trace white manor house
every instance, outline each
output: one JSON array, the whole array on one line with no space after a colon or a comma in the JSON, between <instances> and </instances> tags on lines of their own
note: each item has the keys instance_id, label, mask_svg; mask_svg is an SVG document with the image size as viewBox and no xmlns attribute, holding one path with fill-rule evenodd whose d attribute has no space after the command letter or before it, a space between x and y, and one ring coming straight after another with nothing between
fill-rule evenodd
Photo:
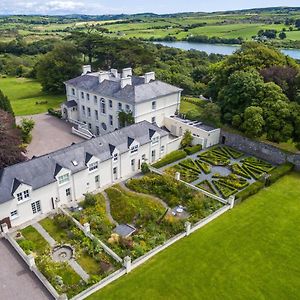
<instances>
[{"instance_id":1,"label":"white manor house","mask_svg":"<svg viewBox=\"0 0 300 300\"><path fill-rule=\"evenodd\" d=\"M155 79L155 73L148 73L141 77L133 77L131 69L124 69L121 75L116 71L91 73L90 66L85 66L82 75L66 82L67 100L62 106L63 115L66 120L75 124L78 128L73 127L74 133L84 136L87 140L56 151L0 170L0 225L5 223L10 227L18 226L39 216L50 212L63 205L71 206L83 199L84 194L97 192L117 182L131 177L140 171L143 161L151 164L157 161L167 154L179 148L182 136L186 130L190 130L194 138L194 144L200 144L205 148L219 143L220 130L205 125L197 121L191 121L179 118L176 114L180 105L181 89ZM121 110L132 114L135 124L119 129L118 114Z\"/></svg>"}]
</instances>

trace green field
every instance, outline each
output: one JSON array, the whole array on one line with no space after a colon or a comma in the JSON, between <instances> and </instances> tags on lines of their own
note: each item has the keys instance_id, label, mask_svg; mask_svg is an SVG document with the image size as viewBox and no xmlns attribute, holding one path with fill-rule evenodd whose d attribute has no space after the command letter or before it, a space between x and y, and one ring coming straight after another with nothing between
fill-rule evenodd
<instances>
[{"instance_id":1,"label":"green field","mask_svg":"<svg viewBox=\"0 0 300 300\"><path fill-rule=\"evenodd\" d=\"M60 104L64 99L64 95L50 95L42 91L40 83L35 80L22 78L0 78L0 88L6 96L8 96L11 102L14 111L16 116L21 115L29 115L41 113L46 112L49 107L58 108ZM47 101L47 104L35 104L41 101Z\"/></svg>"},{"instance_id":2,"label":"green field","mask_svg":"<svg viewBox=\"0 0 300 300\"><path fill-rule=\"evenodd\" d=\"M300 173L293 173L286 176L269 188L262 191L248 200L190 236L178 242L149 261L131 273L88 298L89 300L104 299L189 299L295 299L299 299L300 289L300 245L299 241L300 223L300 189L296 189L300 181Z\"/></svg>"}]
</instances>

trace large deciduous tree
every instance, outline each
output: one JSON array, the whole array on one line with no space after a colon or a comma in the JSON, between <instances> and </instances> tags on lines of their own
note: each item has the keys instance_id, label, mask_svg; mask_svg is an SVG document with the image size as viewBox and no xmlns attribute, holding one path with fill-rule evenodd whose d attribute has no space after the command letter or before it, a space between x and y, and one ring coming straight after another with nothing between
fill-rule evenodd
<instances>
[{"instance_id":1,"label":"large deciduous tree","mask_svg":"<svg viewBox=\"0 0 300 300\"><path fill-rule=\"evenodd\" d=\"M74 45L70 43L65 42L59 45L58 45L51 51L43 56L39 61L37 67L37 78L41 83L44 90L51 93L62 93L64 90L64 81L65 81L79 75L80 73L80 68L79 53Z\"/></svg>"},{"instance_id":2,"label":"large deciduous tree","mask_svg":"<svg viewBox=\"0 0 300 300\"><path fill-rule=\"evenodd\" d=\"M254 106L250 106L245 110L244 115L244 121L242 125L242 128L246 134L250 137L259 137L261 136L263 132L263 128L265 124L265 122L263 116L263 108Z\"/></svg>"},{"instance_id":3,"label":"large deciduous tree","mask_svg":"<svg viewBox=\"0 0 300 300\"><path fill-rule=\"evenodd\" d=\"M13 164L23 161L26 158L22 155L21 140L21 136L20 131L16 128L15 123L14 117L9 113L3 110L0 110L0 169Z\"/></svg>"}]
</instances>

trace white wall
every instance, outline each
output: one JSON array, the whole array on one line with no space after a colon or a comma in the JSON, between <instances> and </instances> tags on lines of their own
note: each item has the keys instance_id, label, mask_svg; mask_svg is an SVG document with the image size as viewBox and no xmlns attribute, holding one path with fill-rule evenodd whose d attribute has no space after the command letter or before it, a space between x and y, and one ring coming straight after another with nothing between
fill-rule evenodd
<instances>
[{"instance_id":1,"label":"white wall","mask_svg":"<svg viewBox=\"0 0 300 300\"><path fill-rule=\"evenodd\" d=\"M145 120L151 123L152 121L152 117L155 117L158 126L164 126L164 117L169 117L175 114L177 110L180 106L180 97L181 93L180 92L158 98L138 103L135 106L134 115L136 123ZM156 108L154 111L152 108L152 102L156 100Z\"/></svg>"},{"instance_id":2,"label":"white wall","mask_svg":"<svg viewBox=\"0 0 300 300\"><path fill-rule=\"evenodd\" d=\"M19 204L16 198L4 203L0 205L0 220L10 217L10 212L18 209L18 217L10 221L13 226L18 226L42 214L46 214L52 211L53 209L62 205L69 205L73 202L80 201L83 199L85 193L94 192L99 188L106 187L115 183L112 170L115 165L118 169L118 173L117 180L128 177L135 174L139 169L139 159L142 165L142 156L145 155L146 161L151 163L158 160L162 157L175 149L174 146L170 148L170 137L166 136L161 138L155 146L150 143L140 146L137 152L133 154L129 151L120 155L116 163L111 159L101 162L96 157L92 157L88 164L99 161L98 169L94 171L90 172L88 168L79 172L74 174L70 174L70 179L67 183L59 185L58 180L48 185L30 192L30 198L26 201ZM40 200L42 213L33 214L31 206L31 203ZM71 172L63 168L56 176L57 177ZM98 174L100 178L100 186L98 187L95 182L95 178ZM23 190L27 190L29 186L21 185L16 192ZM155 160L151 161L151 153L155 149ZM130 161L135 158L135 167L133 170ZM71 195L67 197L66 191L69 187L71 191ZM164 152L160 151L162 146L164 146ZM159 133L155 133L154 137Z\"/></svg>"}]
</instances>

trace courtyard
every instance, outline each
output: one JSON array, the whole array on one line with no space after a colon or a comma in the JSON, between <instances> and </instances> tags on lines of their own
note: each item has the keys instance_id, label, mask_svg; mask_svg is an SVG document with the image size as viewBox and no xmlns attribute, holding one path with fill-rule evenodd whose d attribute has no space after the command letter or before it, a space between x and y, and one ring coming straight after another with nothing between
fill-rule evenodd
<instances>
[{"instance_id":1,"label":"courtyard","mask_svg":"<svg viewBox=\"0 0 300 300\"><path fill-rule=\"evenodd\" d=\"M44 155L62 148L69 146L73 143L78 143L84 141L84 139L71 133L72 124L68 123L53 116L46 114L37 114L39 115L26 116L26 118L31 118L35 121L35 125L32 134L32 142L28 145L26 154L28 158L32 158L34 156L39 156ZM21 119L21 117L16 117L17 124Z\"/></svg>"}]
</instances>

